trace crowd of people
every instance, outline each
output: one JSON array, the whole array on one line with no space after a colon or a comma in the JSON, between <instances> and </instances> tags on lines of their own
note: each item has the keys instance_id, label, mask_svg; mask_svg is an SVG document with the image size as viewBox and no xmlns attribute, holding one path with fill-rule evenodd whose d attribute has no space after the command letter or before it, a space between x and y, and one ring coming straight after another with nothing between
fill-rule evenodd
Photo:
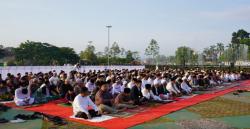
<instances>
[{"instance_id":1,"label":"crowd of people","mask_svg":"<svg viewBox=\"0 0 250 129\"><path fill-rule=\"evenodd\" d=\"M63 98L67 101L66 103L71 104L73 108L74 116L87 119L105 114L121 112L126 109L135 108L144 104L153 102L160 103L164 103L176 97L179 97L183 95L192 95L193 90L203 90L218 85L222 84L225 82L232 82L248 78L248 74L242 71L240 72L232 72L219 70L185 69L147 70L149 69L135 70L112 70L80 72L74 70L69 73L65 73L64 71L51 71L47 73L29 73L13 75L10 72L5 79L0 74L0 95L8 94L12 96L17 106L22 106L43 103L45 103L55 99Z\"/></svg>"}]
</instances>

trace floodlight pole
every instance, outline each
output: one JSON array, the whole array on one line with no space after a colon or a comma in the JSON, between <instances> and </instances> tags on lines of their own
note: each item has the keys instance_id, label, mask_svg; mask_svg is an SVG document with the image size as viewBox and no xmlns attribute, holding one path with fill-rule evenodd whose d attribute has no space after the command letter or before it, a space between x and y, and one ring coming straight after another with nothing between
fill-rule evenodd
<instances>
[{"instance_id":1,"label":"floodlight pole","mask_svg":"<svg viewBox=\"0 0 250 129\"><path fill-rule=\"evenodd\" d=\"M108 29L108 68L110 65L110 28L113 26L110 25L105 27L109 28Z\"/></svg>"}]
</instances>

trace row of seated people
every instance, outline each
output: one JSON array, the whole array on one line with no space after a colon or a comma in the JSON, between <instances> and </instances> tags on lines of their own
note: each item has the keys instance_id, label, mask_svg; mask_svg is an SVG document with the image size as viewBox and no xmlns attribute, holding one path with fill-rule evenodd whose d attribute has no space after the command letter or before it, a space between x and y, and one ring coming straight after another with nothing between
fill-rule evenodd
<instances>
[{"instance_id":1,"label":"row of seated people","mask_svg":"<svg viewBox=\"0 0 250 129\"><path fill-rule=\"evenodd\" d=\"M5 80L0 77L0 93L8 92L13 94L15 103L19 106L29 105L35 103L45 103L51 100L59 98L65 98L69 103L73 103L73 107L75 115L78 113L77 109L82 109L81 106L78 108L81 103L77 104L78 96L90 97L84 101L91 100L94 105L91 107L96 110L98 109L98 113L102 114L111 113L115 113L126 108L133 108L139 105L150 102L159 102L164 103L165 101L177 96L188 95L192 94L192 90L198 86L202 88L207 88L208 86L220 84L224 82L239 80L245 77L243 73L224 72L220 71L184 70L183 71L170 69L168 70L157 71L143 70L130 70L94 71L84 73L73 71L67 74L61 70L58 76L55 70L48 73L39 73L35 74L31 73L26 73L23 77L19 74L16 76L9 74ZM81 111L86 113L86 109ZM85 92L87 88L87 92Z\"/></svg>"}]
</instances>

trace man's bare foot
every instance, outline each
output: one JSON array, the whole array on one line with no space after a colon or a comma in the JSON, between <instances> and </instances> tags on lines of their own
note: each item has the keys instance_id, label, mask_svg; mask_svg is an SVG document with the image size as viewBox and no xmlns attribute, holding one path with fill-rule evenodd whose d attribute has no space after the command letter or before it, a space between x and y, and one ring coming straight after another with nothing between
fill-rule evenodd
<instances>
[{"instance_id":1,"label":"man's bare foot","mask_svg":"<svg viewBox=\"0 0 250 129\"><path fill-rule=\"evenodd\" d=\"M100 114L104 115L108 114L108 112L103 112Z\"/></svg>"}]
</instances>

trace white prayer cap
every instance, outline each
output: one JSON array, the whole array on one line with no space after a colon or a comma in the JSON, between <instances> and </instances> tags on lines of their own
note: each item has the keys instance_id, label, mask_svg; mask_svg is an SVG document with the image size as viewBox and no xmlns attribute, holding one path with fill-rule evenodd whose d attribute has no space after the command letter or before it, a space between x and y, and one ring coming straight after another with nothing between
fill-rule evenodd
<instances>
[{"instance_id":1,"label":"white prayer cap","mask_svg":"<svg viewBox=\"0 0 250 129\"><path fill-rule=\"evenodd\" d=\"M54 71L52 72L55 77L56 75L58 74Z\"/></svg>"},{"instance_id":2,"label":"white prayer cap","mask_svg":"<svg viewBox=\"0 0 250 129\"><path fill-rule=\"evenodd\" d=\"M111 80L111 77L109 75L106 79L106 81Z\"/></svg>"},{"instance_id":3,"label":"white prayer cap","mask_svg":"<svg viewBox=\"0 0 250 129\"><path fill-rule=\"evenodd\" d=\"M183 79L179 77L175 80L178 81L182 80Z\"/></svg>"},{"instance_id":4,"label":"white prayer cap","mask_svg":"<svg viewBox=\"0 0 250 129\"><path fill-rule=\"evenodd\" d=\"M162 79L161 82L161 84L163 84L167 82L165 79Z\"/></svg>"},{"instance_id":5,"label":"white prayer cap","mask_svg":"<svg viewBox=\"0 0 250 129\"><path fill-rule=\"evenodd\" d=\"M127 83L127 81L123 81L123 85L126 85Z\"/></svg>"}]
</instances>

